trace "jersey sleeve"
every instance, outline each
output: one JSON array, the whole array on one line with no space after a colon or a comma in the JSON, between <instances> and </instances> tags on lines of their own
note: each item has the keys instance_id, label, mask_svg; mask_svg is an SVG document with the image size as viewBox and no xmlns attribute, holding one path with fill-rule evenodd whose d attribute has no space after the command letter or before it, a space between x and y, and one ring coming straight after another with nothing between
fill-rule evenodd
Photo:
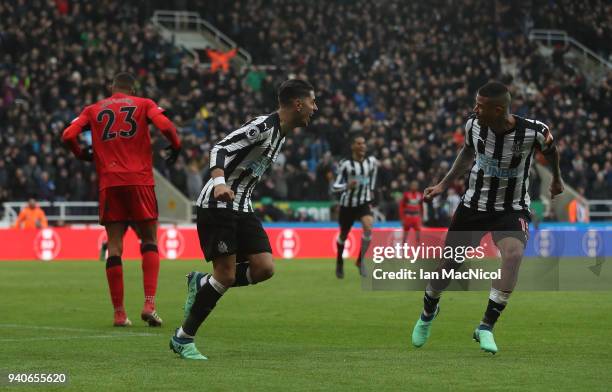
<instances>
[{"instance_id":1,"label":"jersey sleeve","mask_svg":"<svg viewBox=\"0 0 612 392\"><path fill-rule=\"evenodd\" d=\"M178 137L177 130L174 124L164 115L160 112L151 119L152 123L157 127L164 136L171 144L174 149L178 149L182 146L180 140Z\"/></svg>"},{"instance_id":2,"label":"jersey sleeve","mask_svg":"<svg viewBox=\"0 0 612 392\"><path fill-rule=\"evenodd\" d=\"M90 122L89 113L89 107L86 107L71 123L64 131L62 135L62 141L67 144L70 149L77 158L81 152L77 137Z\"/></svg>"},{"instance_id":3,"label":"jersey sleeve","mask_svg":"<svg viewBox=\"0 0 612 392\"><path fill-rule=\"evenodd\" d=\"M378 171L378 167L379 163L377 159L375 157L371 157L370 161L371 163L370 184L371 191L374 192L375 190L376 183Z\"/></svg>"},{"instance_id":4,"label":"jersey sleeve","mask_svg":"<svg viewBox=\"0 0 612 392\"><path fill-rule=\"evenodd\" d=\"M159 114L164 112L164 109L157 105L154 101L150 99L146 99L146 115L149 120L151 120L156 116Z\"/></svg>"},{"instance_id":5,"label":"jersey sleeve","mask_svg":"<svg viewBox=\"0 0 612 392\"><path fill-rule=\"evenodd\" d=\"M468 120L465 125L465 139L464 143L468 146L473 147L472 130L472 128L476 119L473 115Z\"/></svg>"},{"instance_id":6,"label":"jersey sleeve","mask_svg":"<svg viewBox=\"0 0 612 392\"><path fill-rule=\"evenodd\" d=\"M79 114L80 115L71 121L71 125L75 125L80 127L83 128L87 126L90 122L89 113L89 107L87 107Z\"/></svg>"},{"instance_id":7,"label":"jersey sleeve","mask_svg":"<svg viewBox=\"0 0 612 392\"><path fill-rule=\"evenodd\" d=\"M344 191L347 189L348 175L348 161L342 160L340 164L338 173L335 181L332 186L332 191L335 193L339 193Z\"/></svg>"},{"instance_id":8,"label":"jersey sleeve","mask_svg":"<svg viewBox=\"0 0 612 392\"><path fill-rule=\"evenodd\" d=\"M544 153L548 151L552 147L554 143L554 139L550 131L548 126L541 122L535 121L538 127L536 129L536 143L540 150Z\"/></svg>"},{"instance_id":9,"label":"jersey sleeve","mask_svg":"<svg viewBox=\"0 0 612 392\"><path fill-rule=\"evenodd\" d=\"M254 124L250 123L236 130L225 137L213 147L210 153L210 169L220 168L223 169L241 152L246 150L255 144L262 143L269 135L273 128L264 128L262 131L263 124Z\"/></svg>"}]
</instances>

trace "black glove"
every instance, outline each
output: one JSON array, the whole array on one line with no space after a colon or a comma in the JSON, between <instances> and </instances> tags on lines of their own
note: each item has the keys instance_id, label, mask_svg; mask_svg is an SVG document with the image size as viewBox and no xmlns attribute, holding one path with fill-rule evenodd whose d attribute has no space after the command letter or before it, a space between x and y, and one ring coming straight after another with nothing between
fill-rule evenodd
<instances>
[{"instance_id":1,"label":"black glove","mask_svg":"<svg viewBox=\"0 0 612 392\"><path fill-rule=\"evenodd\" d=\"M88 146L88 147L82 150L81 151L78 157L79 160L87 161L88 162L92 162L93 160L93 150L92 146Z\"/></svg>"},{"instance_id":2,"label":"black glove","mask_svg":"<svg viewBox=\"0 0 612 392\"><path fill-rule=\"evenodd\" d=\"M176 161L180 153L181 149L180 147L175 149L171 146L169 146L165 148L166 153L166 157L165 160L167 165L173 165Z\"/></svg>"}]
</instances>

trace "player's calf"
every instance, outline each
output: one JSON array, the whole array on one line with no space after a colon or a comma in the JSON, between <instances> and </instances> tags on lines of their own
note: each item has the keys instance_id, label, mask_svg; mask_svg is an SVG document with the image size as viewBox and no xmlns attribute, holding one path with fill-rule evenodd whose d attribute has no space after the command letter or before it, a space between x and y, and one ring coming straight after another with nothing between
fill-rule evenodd
<instances>
[{"instance_id":1,"label":"player's calf","mask_svg":"<svg viewBox=\"0 0 612 392\"><path fill-rule=\"evenodd\" d=\"M148 326L157 327L162 325L162 320L157 313L155 307L155 298L157 287L160 263L157 245L152 242L142 243L140 249L142 257L143 284L145 297L145 301L141 315L141 319L150 325Z\"/></svg>"},{"instance_id":2,"label":"player's calf","mask_svg":"<svg viewBox=\"0 0 612 392\"><path fill-rule=\"evenodd\" d=\"M124 295L123 274L121 257L117 256L112 256L107 258L106 265L106 273L109 290L114 310L114 319L113 326L128 326L132 324L127 317L123 303L124 299Z\"/></svg>"},{"instance_id":3,"label":"player's calf","mask_svg":"<svg viewBox=\"0 0 612 392\"><path fill-rule=\"evenodd\" d=\"M365 255L369 247L371 240L371 227L364 226L363 233L361 239L361 245L358 257L356 264L362 277L367 277L367 271L365 263Z\"/></svg>"},{"instance_id":4,"label":"player's calf","mask_svg":"<svg viewBox=\"0 0 612 392\"><path fill-rule=\"evenodd\" d=\"M184 333L191 337L195 336L199 328L215 307L218 301L223 296L229 287L224 285L214 276L208 276L205 282L197 292L193 302L188 312L186 310L186 317L179 331L180 333Z\"/></svg>"},{"instance_id":5,"label":"player's calf","mask_svg":"<svg viewBox=\"0 0 612 392\"><path fill-rule=\"evenodd\" d=\"M194 302L197 293L200 289L208 280L211 275L207 273L204 273L196 271L191 271L187 276L187 285L188 291L186 300L184 306L184 316L185 320L188 317Z\"/></svg>"},{"instance_id":6,"label":"player's calf","mask_svg":"<svg viewBox=\"0 0 612 392\"><path fill-rule=\"evenodd\" d=\"M336 270L336 276L339 280L340 279L344 278L344 272L343 265L344 261L343 259L343 255L345 244L345 238L347 237L342 237L342 234L338 237L337 242L337 247Z\"/></svg>"},{"instance_id":7,"label":"player's calf","mask_svg":"<svg viewBox=\"0 0 612 392\"><path fill-rule=\"evenodd\" d=\"M185 305L185 319L182 325L178 330L177 337L194 337L200 327L215 307L218 301L228 289L235 282L236 264L236 259L235 255L221 256L212 262L214 270L212 276L198 276L197 272L188 275L188 298ZM193 303L189 300L193 295ZM198 284L202 284L200 288L197 288Z\"/></svg>"}]
</instances>

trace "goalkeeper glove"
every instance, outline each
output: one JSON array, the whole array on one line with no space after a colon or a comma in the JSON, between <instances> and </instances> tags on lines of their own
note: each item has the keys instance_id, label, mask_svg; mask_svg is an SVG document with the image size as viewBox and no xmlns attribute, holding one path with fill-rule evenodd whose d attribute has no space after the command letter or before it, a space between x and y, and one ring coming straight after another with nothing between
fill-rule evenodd
<instances>
[{"instance_id":1,"label":"goalkeeper glove","mask_svg":"<svg viewBox=\"0 0 612 392\"><path fill-rule=\"evenodd\" d=\"M88 146L88 147L82 150L77 158L84 161L91 162L93 161L93 150L92 146Z\"/></svg>"},{"instance_id":2,"label":"goalkeeper glove","mask_svg":"<svg viewBox=\"0 0 612 392\"><path fill-rule=\"evenodd\" d=\"M173 165L176 161L180 153L181 149L180 147L175 149L171 146L169 146L165 148L166 153L166 157L165 159L166 163L168 166Z\"/></svg>"}]
</instances>

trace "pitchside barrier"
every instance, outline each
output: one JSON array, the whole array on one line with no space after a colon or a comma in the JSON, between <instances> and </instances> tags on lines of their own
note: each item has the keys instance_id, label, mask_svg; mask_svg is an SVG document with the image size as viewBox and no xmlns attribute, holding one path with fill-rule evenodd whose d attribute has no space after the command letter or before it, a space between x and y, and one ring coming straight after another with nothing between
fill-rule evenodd
<instances>
[{"instance_id":1,"label":"pitchside barrier","mask_svg":"<svg viewBox=\"0 0 612 392\"><path fill-rule=\"evenodd\" d=\"M101 244L107 239L104 230L100 225L74 225L69 227L23 230L8 228L0 229L0 260L95 260L99 258ZM538 257L557 256L582 257L609 257L612 253L612 223L598 224L542 224L537 230L531 229L525 255ZM328 258L335 257L338 228L334 223L277 223L265 225L275 257L279 259ZM202 255L195 225L162 225L158 231L159 251L163 259L201 259ZM388 243L398 244L403 240L399 223L388 222L380 225L375 229L375 237L388 239ZM140 259L139 243L131 228L126 235L124 243L124 259ZM345 257L356 257L360 247L361 229L358 224L351 232L345 244ZM434 242L438 244L444 237L446 229L425 229L419 241L429 245ZM497 256L498 252L489 235L482 240L487 258ZM407 242L413 245L417 244L412 233Z\"/></svg>"}]
</instances>

